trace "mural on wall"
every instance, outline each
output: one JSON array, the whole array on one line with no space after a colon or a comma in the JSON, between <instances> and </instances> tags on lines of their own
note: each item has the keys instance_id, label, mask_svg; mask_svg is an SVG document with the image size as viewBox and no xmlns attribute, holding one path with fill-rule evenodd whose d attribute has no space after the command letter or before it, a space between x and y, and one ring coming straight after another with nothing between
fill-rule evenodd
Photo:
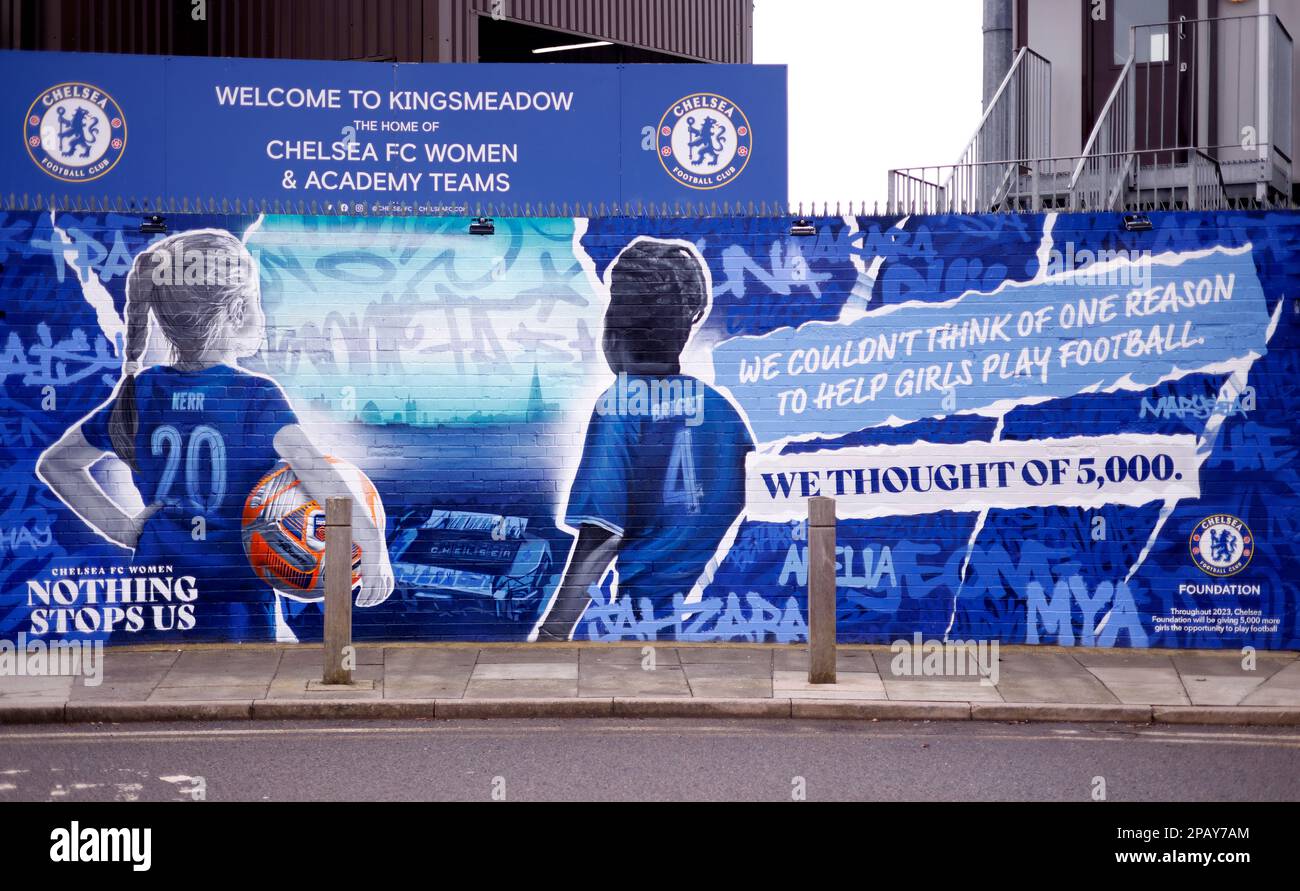
<instances>
[{"instance_id":1,"label":"mural on wall","mask_svg":"<svg viewBox=\"0 0 1300 891\"><path fill-rule=\"evenodd\" d=\"M4 406L0 453L0 634L136 642L320 639L324 499L353 497L354 634L360 639L801 641L806 638L806 498L822 493L838 499L839 632L846 643L926 636L1072 646L1300 647L1300 478L1297 462L1300 213L1154 213L1152 230L1128 232L1114 214L821 218L812 237L792 237L784 218L499 218L494 235L469 235L467 219L169 215L166 233L142 234L139 215L45 211L0 216Z\"/></svg>"}]
</instances>

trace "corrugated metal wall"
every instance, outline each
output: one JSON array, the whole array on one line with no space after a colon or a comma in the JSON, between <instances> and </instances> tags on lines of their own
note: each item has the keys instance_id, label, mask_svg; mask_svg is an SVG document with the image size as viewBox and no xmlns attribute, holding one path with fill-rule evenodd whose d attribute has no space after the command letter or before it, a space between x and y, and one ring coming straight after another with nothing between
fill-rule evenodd
<instances>
[{"instance_id":1,"label":"corrugated metal wall","mask_svg":"<svg viewBox=\"0 0 1300 891\"><path fill-rule=\"evenodd\" d=\"M712 62L749 63L752 55L752 0L207 0L207 22L191 20L192 0L0 0L0 48L317 59L354 59L456 62L477 61L478 16L497 12L510 20Z\"/></svg>"},{"instance_id":2,"label":"corrugated metal wall","mask_svg":"<svg viewBox=\"0 0 1300 891\"><path fill-rule=\"evenodd\" d=\"M505 0L510 19L708 61L747 63L751 61L752 0ZM491 9L492 0L472 0L468 5L485 12Z\"/></svg>"}]
</instances>

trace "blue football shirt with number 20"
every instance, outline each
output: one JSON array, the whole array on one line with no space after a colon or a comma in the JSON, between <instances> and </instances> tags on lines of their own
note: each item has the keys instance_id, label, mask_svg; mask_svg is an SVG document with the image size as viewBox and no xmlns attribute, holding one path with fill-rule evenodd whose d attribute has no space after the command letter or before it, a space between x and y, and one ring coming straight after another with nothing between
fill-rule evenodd
<instances>
[{"instance_id":1,"label":"blue football shirt with number 20","mask_svg":"<svg viewBox=\"0 0 1300 891\"><path fill-rule=\"evenodd\" d=\"M135 553L135 562L181 563L223 581L223 588L236 579L246 583L228 586L250 597L267 598L270 592L261 584L245 584L254 578L242 550L241 521L243 504L253 487L280 460L272 444L278 430L299 420L276 382L231 366L218 365L194 372L160 365L143 371L135 380L139 424L136 436L134 482L145 503L163 505L146 523ZM109 427L114 399L87 418L81 430L89 445L112 453ZM196 540L194 535L198 516L203 518L203 536Z\"/></svg>"}]
</instances>

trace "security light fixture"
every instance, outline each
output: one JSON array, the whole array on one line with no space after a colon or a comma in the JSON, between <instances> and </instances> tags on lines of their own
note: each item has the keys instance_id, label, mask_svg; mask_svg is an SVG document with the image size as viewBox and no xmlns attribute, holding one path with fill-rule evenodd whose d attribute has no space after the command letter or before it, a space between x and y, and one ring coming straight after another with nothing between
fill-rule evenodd
<instances>
[{"instance_id":1,"label":"security light fixture","mask_svg":"<svg viewBox=\"0 0 1300 891\"><path fill-rule=\"evenodd\" d=\"M1128 213L1123 215L1123 225L1126 231L1147 231L1153 228L1151 221L1145 214L1139 213Z\"/></svg>"},{"instance_id":2,"label":"security light fixture","mask_svg":"<svg viewBox=\"0 0 1300 891\"><path fill-rule=\"evenodd\" d=\"M796 236L803 237L816 235L817 231L816 227L806 219L801 217L792 224L790 230L790 236Z\"/></svg>"},{"instance_id":3,"label":"security light fixture","mask_svg":"<svg viewBox=\"0 0 1300 891\"><path fill-rule=\"evenodd\" d=\"M168 229L165 219L162 214L149 214L142 222L139 228L140 234L163 234L167 233Z\"/></svg>"},{"instance_id":4,"label":"security light fixture","mask_svg":"<svg viewBox=\"0 0 1300 891\"><path fill-rule=\"evenodd\" d=\"M491 235L495 234L495 227L492 218L480 217L470 223L469 232L472 235Z\"/></svg>"},{"instance_id":5,"label":"security light fixture","mask_svg":"<svg viewBox=\"0 0 1300 891\"><path fill-rule=\"evenodd\" d=\"M594 41L581 43L537 48L532 49L532 54L542 54L574 50L602 47L612 45L612 41Z\"/></svg>"}]
</instances>

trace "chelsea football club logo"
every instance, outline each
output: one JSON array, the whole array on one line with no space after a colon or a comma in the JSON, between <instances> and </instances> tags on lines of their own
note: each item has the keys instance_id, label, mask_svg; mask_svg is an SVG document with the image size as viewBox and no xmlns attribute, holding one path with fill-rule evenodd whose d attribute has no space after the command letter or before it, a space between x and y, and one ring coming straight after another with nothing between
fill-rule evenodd
<instances>
[{"instance_id":1,"label":"chelsea football club logo","mask_svg":"<svg viewBox=\"0 0 1300 891\"><path fill-rule=\"evenodd\" d=\"M66 182L87 182L103 176L113 168L123 155L127 137L126 120L121 108L109 94L94 85L70 81L47 89L33 102L24 122L24 140L30 157L48 175Z\"/></svg>"},{"instance_id":2,"label":"chelsea football club logo","mask_svg":"<svg viewBox=\"0 0 1300 891\"><path fill-rule=\"evenodd\" d=\"M1189 543L1192 559L1199 569L1211 576L1224 577L1236 574L1249 564L1255 549L1255 539L1249 527L1240 519L1232 515L1221 514L1207 517L1198 523L1191 534Z\"/></svg>"},{"instance_id":3,"label":"chelsea football club logo","mask_svg":"<svg viewBox=\"0 0 1300 891\"><path fill-rule=\"evenodd\" d=\"M701 92L684 97L666 110L657 130L657 155L666 172L681 184L694 189L706 190L718 188L736 179L744 170L752 154L753 136L751 127L742 109L733 102L718 94Z\"/></svg>"}]
</instances>

